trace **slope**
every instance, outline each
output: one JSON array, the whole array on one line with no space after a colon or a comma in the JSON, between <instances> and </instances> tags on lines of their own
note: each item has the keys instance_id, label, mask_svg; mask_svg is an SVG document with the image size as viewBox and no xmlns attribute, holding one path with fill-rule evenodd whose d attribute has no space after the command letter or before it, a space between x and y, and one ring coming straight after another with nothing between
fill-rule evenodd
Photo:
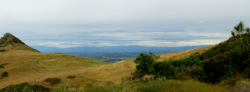
<instances>
[{"instance_id":1,"label":"slope","mask_svg":"<svg viewBox=\"0 0 250 92\"><path fill-rule=\"evenodd\" d=\"M45 78L65 72L71 71L92 67L109 64L110 63L107 63L87 58L79 57L57 53L41 53L38 51L24 44L22 41L15 37L15 40L11 43L7 43L2 40L3 39L5 39L10 36L14 37L14 36L8 33L1 38L2 49L1 47L0 58L0 64L4 64L6 63L8 64L3 67L5 68L0 68L0 75L4 72L8 72L8 77L3 77L5 78L0 79L0 88L6 87L7 86L11 84L17 84L25 82L36 83L37 83L40 78L45 77Z\"/></svg>"},{"instance_id":2,"label":"slope","mask_svg":"<svg viewBox=\"0 0 250 92\"><path fill-rule=\"evenodd\" d=\"M6 44L3 52L0 52L0 56L1 60L0 64L5 63L9 63L5 67L0 69L0 73L6 71L9 73L9 77L4 78L0 80L1 84L0 85L0 89L11 84L17 84L25 82L44 85L50 87L60 87L65 85L70 84L75 87L81 87L86 83L91 82L96 85L100 85L119 84L123 79L131 76L131 73L135 71L136 64L132 61L135 59L125 60L112 64L107 63L89 59L87 58L79 57L57 53L41 53L29 47L24 44L15 42L12 44ZM201 53L217 45L213 45L211 46L203 47L184 51L168 53L164 54L160 54L160 61L166 59L177 59L189 57L191 55L198 52ZM53 78L53 77L62 79L62 83L55 85L51 85L45 82L44 83L44 79L49 78ZM74 76L77 78L72 79L66 78L69 76Z\"/></svg>"},{"instance_id":3,"label":"slope","mask_svg":"<svg viewBox=\"0 0 250 92\"><path fill-rule=\"evenodd\" d=\"M136 64L132 61L134 61L134 59L128 59L130 60L125 60L117 62L112 64L95 67L94 67L87 69L83 70L79 70L79 73L81 73L85 75L86 76L99 80L106 81L110 81L115 83L116 84L121 83L125 77L126 78L131 77L131 73L135 71L136 67L135 68ZM175 60L177 59L186 58L193 54L193 53L197 53L197 52L201 53L206 51L216 46L217 44L216 45L212 45L210 46L204 47L188 50L177 52L168 53L164 54L160 54L160 58L159 61L161 61L165 59L170 59L170 58Z\"/></svg>"}]
</instances>

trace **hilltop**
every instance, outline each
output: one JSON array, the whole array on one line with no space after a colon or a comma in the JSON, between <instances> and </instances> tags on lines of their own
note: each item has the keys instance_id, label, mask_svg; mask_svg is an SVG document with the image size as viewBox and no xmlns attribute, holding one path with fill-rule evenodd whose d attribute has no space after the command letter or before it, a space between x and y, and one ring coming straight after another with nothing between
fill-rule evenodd
<instances>
[{"instance_id":1,"label":"hilltop","mask_svg":"<svg viewBox=\"0 0 250 92\"><path fill-rule=\"evenodd\" d=\"M39 51L28 46L18 38L13 35L9 33L5 33L3 37L1 37L0 42L0 51L4 51L9 50L7 51L14 50L29 50L39 52Z\"/></svg>"}]
</instances>

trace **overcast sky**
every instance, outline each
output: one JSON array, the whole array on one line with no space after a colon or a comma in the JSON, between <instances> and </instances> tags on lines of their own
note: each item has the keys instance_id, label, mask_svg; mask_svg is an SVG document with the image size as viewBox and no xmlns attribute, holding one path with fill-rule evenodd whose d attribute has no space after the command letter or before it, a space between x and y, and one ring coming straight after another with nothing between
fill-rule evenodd
<instances>
[{"instance_id":1,"label":"overcast sky","mask_svg":"<svg viewBox=\"0 0 250 92\"><path fill-rule=\"evenodd\" d=\"M216 44L227 39L231 36L230 31L232 31L234 26L238 24L241 20L245 23L246 27L250 27L250 0L0 0L0 35L3 35L7 32L14 35L30 46L36 46L57 47L61 48L95 46L126 46L133 45L163 47L193 46L202 45L209 45Z\"/></svg>"}]
</instances>

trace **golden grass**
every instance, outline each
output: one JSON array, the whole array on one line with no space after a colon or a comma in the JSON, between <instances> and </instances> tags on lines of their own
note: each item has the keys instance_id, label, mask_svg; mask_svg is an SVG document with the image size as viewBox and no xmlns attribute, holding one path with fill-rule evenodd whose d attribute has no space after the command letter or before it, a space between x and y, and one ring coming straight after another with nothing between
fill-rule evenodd
<instances>
[{"instance_id":1,"label":"golden grass","mask_svg":"<svg viewBox=\"0 0 250 92\"><path fill-rule=\"evenodd\" d=\"M79 57L68 55L57 53L42 53L34 51L33 49L27 46L22 44L14 43L14 46L10 44L2 48L2 49L6 50L4 52L0 52L0 64L4 63L8 63L10 64L4 66L6 67L0 69L0 73L7 72L9 73L9 76L2 79L0 79L0 88L2 88L11 84L17 84L25 82L41 82L44 78L56 75L62 73L72 72L72 71L86 68L109 64L109 63L99 61L95 60L92 60L88 58Z\"/></svg>"},{"instance_id":2,"label":"golden grass","mask_svg":"<svg viewBox=\"0 0 250 92\"><path fill-rule=\"evenodd\" d=\"M87 69L83 70L79 70L79 72L85 75L95 79L100 80L111 81L117 84L121 83L122 79L127 77L131 77L131 73L135 71L136 67L135 68L136 64L133 61L136 59L130 59L128 60L123 60L112 64L95 67L94 67ZM168 59L172 58L173 60L177 59L186 58L190 56L192 54L196 52L203 52L212 48L217 45L213 45L205 47L204 47L188 50L177 52L168 53L164 54L160 54L160 59L157 61L163 61L164 59Z\"/></svg>"},{"instance_id":3,"label":"golden grass","mask_svg":"<svg viewBox=\"0 0 250 92\"><path fill-rule=\"evenodd\" d=\"M42 84L46 86L55 87L66 86L64 85L70 84L76 87L80 87L87 82L91 82L97 85L105 85L108 83L113 83L117 84L121 83L122 79L126 77L130 77L132 72L134 72L136 68L135 69L136 64L134 63L134 59L124 60L112 64L86 58L69 55L62 54L58 53L42 53L34 51L33 49L27 46L20 44L13 44L16 46L14 47L10 44L3 48L7 51L3 52L0 52L0 59L1 59L0 63L9 63L4 69L0 69L0 73L7 71L9 73L9 77L4 78L0 80L0 89L11 84L17 84L25 82ZM160 54L160 61L166 59L178 59L188 57L192 54L196 52L201 52L210 49L216 45L204 47L184 51L168 53L164 54ZM47 78L51 78L54 77L62 79L62 83L55 85L51 85L42 81ZM66 76L73 75L77 77L74 79L68 79Z\"/></svg>"}]
</instances>

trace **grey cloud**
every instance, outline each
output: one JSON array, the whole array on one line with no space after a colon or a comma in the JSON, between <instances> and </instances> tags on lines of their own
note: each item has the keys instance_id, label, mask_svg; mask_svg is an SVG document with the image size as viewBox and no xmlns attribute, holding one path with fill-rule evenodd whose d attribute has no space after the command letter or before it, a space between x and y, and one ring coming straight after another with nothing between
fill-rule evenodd
<instances>
[{"instance_id":1,"label":"grey cloud","mask_svg":"<svg viewBox=\"0 0 250 92\"><path fill-rule=\"evenodd\" d=\"M205 1L197 0L177 0L173 1L169 0L107 0L47 0L37 0L33 1L27 0L2 0L0 3L0 34L4 34L5 32L9 32L18 37L29 45L53 46L67 48L65 47L86 46L109 46L132 45L155 46L179 46L200 45L215 44L230 37L230 32L239 21L243 21L250 28L250 12L248 12L250 0L228 0L224 1L212 0Z\"/></svg>"}]
</instances>

